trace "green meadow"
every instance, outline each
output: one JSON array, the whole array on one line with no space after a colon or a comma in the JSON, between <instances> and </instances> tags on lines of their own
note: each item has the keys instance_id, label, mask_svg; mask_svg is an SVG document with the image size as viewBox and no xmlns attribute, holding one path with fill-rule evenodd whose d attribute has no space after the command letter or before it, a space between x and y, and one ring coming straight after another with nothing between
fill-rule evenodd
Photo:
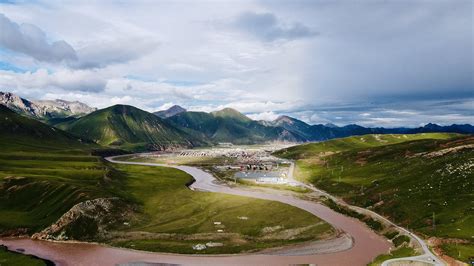
<instances>
[{"instance_id":1,"label":"green meadow","mask_svg":"<svg viewBox=\"0 0 474 266\"><path fill-rule=\"evenodd\" d=\"M398 135L372 135L353 137L297 146L277 152L279 156L296 159L296 176L302 180L312 183L317 187L339 196L349 203L374 210L401 225L429 237L433 236L442 239L454 238L464 243L444 249L448 254L454 254L458 250L469 249L473 255L472 245L474 230L474 195L472 190L474 177L474 149L470 148L457 148L474 144L474 137L450 134L439 134ZM452 151L437 154L436 151L450 150Z\"/></svg>"},{"instance_id":2,"label":"green meadow","mask_svg":"<svg viewBox=\"0 0 474 266\"><path fill-rule=\"evenodd\" d=\"M192 177L181 171L175 169L159 167L121 165L115 167L126 175L127 191L142 207L141 211L136 220L120 230L130 238L126 240L111 240L111 244L121 246L146 250L185 253L232 253L247 251L293 243L324 238L332 235L333 229L327 224L311 214L294 207L282 203L217 193L192 191L184 185L191 181ZM192 250L192 244L214 242L222 243L223 247L215 247L200 251ZM149 232L143 236L138 232ZM284 237L285 234L291 234L291 237ZM171 240L169 235L173 235Z\"/></svg>"}]
</instances>

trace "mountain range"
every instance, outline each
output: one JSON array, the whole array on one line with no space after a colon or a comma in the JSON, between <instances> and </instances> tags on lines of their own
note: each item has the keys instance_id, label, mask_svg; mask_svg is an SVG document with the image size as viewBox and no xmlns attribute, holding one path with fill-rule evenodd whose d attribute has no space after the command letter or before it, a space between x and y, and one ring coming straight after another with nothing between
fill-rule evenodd
<instances>
[{"instance_id":1,"label":"mountain range","mask_svg":"<svg viewBox=\"0 0 474 266\"><path fill-rule=\"evenodd\" d=\"M70 117L78 117L92 112L97 110L97 108L93 108L83 103L76 101L67 101L59 99L53 100L49 100L31 101L20 97L12 93L6 92L0 92L0 105L4 105L18 113L38 119L46 121Z\"/></svg>"},{"instance_id":2,"label":"mountain range","mask_svg":"<svg viewBox=\"0 0 474 266\"><path fill-rule=\"evenodd\" d=\"M235 144L252 144L276 141L298 142L319 141L356 135L375 134L409 134L433 132L449 132L467 134L474 134L474 127L468 124L462 125L441 126L431 123L419 128L368 128L353 124L340 127L332 124L323 124L310 125L300 120L287 116L281 116L272 121L259 121L253 120L234 109L228 108L209 113L189 111L176 105L168 109L152 113L127 105L116 105L103 109L98 110L79 102L71 102L62 100L48 101L30 101L10 93L0 93L0 105L4 105L17 113L55 126L53 129L66 131L78 138L91 140L101 145L131 150L161 150L185 147L207 146L223 142L229 142Z\"/></svg>"},{"instance_id":3,"label":"mountain range","mask_svg":"<svg viewBox=\"0 0 474 266\"><path fill-rule=\"evenodd\" d=\"M179 147L186 147L201 146L207 144L200 139L187 133L182 128L176 127L169 122L153 114L131 106L125 105L116 105L93 112L78 119L72 120L57 124L56 127L72 133L92 140L100 145L118 147L131 150L162 150Z\"/></svg>"}]
</instances>

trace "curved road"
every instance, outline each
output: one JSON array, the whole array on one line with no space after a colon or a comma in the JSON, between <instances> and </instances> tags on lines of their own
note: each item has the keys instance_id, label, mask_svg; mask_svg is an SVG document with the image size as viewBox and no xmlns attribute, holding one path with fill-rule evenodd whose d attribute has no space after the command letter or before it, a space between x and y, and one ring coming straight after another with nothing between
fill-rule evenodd
<instances>
[{"instance_id":1,"label":"curved road","mask_svg":"<svg viewBox=\"0 0 474 266\"><path fill-rule=\"evenodd\" d=\"M341 205L348 207L360 213L370 214L368 215L374 216L388 224L396 228L400 231L404 233L416 242L417 242L422 249L424 254L415 256L399 258L391 259L383 262L381 266L388 266L395 262L400 262L413 261L427 263L437 266L443 266L446 264L441 260L433 253L431 251L425 241L405 228L399 226L388 219L382 216L377 213L361 207L349 205L340 199L330 194L311 185L306 184L299 181L293 178L293 174L292 173L288 175L292 182L298 184L327 197ZM294 162L291 162L291 172L294 167Z\"/></svg>"},{"instance_id":2,"label":"curved road","mask_svg":"<svg viewBox=\"0 0 474 266\"><path fill-rule=\"evenodd\" d=\"M346 233L352 237L353 245L339 252L325 253L320 250L307 250L300 255L282 255L275 252L264 254L214 255L187 255L154 253L110 247L96 244L63 242L59 243L26 239L0 239L0 244L7 245L11 250L24 249L26 254L32 254L55 262L59 265L113 265L143 262L152 263L184 264L189 265L278 265L301 264L332 265L365 265L378 255L389 251L391 243L384 238L371 231L366 225L355 219L342 215L319 203L298 199L292 196L267 193L260 191L232 188L216 183L212 175L198 168L187 166L174 166L150 163L118 161L114 159L120 156L105 158L112 163L152 166L161 166L172 167L183 171L193 176L195 181L190 187L195 190L224 193L282 202L305 210L315 215L329 223L334 227Z\"/></svg>"}]
</instances>

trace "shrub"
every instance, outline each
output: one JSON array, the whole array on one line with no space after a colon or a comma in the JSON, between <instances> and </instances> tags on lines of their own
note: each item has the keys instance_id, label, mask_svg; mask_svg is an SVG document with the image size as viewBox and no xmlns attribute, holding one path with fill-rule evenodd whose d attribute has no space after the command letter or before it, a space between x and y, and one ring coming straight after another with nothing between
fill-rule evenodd
<instances>
[{"instance_id":1,"label":"shrub","mask_svg":"<svg viewBox=\"0 0 474 266\"><path fill-rule=\"evenodd\" d=\"M410 242L410 238L408 236L404 235L400 235L396 237L395 237L392 241L396 247L397 247L403 244L404 243L408 243Z\"/></svg>"},{"instance_id":2,"label":"shrub","mask_svg":"<svg viewBox=\"0 0 474 266\"><path fill-rule=\"evenodd\" d=\"M371 218L369 218L363 221L370 227L370 228L374 230L379 231L383 230L383 226L380 222L373 219Z\"/></svg>"},{"instance_id":3,"label":"shrub","mask_svg":"<svg viewBox=\"0 0 474 266\"><path fill-rule=\"evenodd\" d=\"M384 235L386 238L391 240L391 239L395 238L398 234L398 232L396 231L390 231L384 234Z\"/></svg>"}]
</instances>

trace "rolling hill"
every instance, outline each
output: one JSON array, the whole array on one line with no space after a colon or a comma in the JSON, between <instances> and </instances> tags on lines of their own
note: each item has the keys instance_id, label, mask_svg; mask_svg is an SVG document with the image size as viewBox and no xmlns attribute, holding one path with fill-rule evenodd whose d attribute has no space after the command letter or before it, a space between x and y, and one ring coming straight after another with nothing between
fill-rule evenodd
<instances>
[{"instance_id":1,"label":"rolling hill","mask_svg":"<svg viewBox=\"0 0 474 266\"><path fill-rule=\"evenodd\" d=\"M200 145L205 142L187 133L155 115L131 106L123 105L116 105L111 107L99 110L73 121L61 123L56 126L74 134L88 138L101 145L116 147L133 150L161 150L178 147L190 147Z\"/></svg>"},{"instance_id":2,"label":"rolling hill","mask_svg":"<svg viewBox=\"0 0 474 266\"><path fill-rule=\"evenodd\" d=\"M2 140L2 151L6 151L13 150L17 151L26 150L53 150L57 148L63 148L67 147L69 149L89 147L90 148L98 147L98 146L87 140L75 136L71 134L45 124L38 121L18 114L3 105L0 105L0 137Z\"/></svg>"},{"instance_id":3,"label":"rolling hill","mask_svg":"<svg viewBox=\"0 0 474 266\"><path fill-rule=\"evenodd\" d=\"M166 119L178 127L185 128L187 132L195 136L203 137L214 143L223 142L230 142L236 144L251 144L260 143L268 141L305 141L305 138L295 133L289 131L281 127L269 126L263 124L258 121L255 121L235 110L230 108L226 108L219 111L209 113L201 112L183 112Z\"/></svg>"},{"instance_id":4,"label":"rolling hill","mask_svg":"<svg viewBox=\"0 0 474 266\"><path fill-rule=\"evenodd\" d=\"M411 135L370 135L340 139L291 147L276 153L280 157L296 159L296 171L297 177L333 194L338 195L351 204L371 209L408 228L413 229L427 237L434 237L441 249L449 255L460 260L467 261L469 253L474 254L473 230L474 226L474 214L472 204L474 197L472 191L474 176L474 137L452 134L431 133Z\"/></svg>"}]
</instances>

